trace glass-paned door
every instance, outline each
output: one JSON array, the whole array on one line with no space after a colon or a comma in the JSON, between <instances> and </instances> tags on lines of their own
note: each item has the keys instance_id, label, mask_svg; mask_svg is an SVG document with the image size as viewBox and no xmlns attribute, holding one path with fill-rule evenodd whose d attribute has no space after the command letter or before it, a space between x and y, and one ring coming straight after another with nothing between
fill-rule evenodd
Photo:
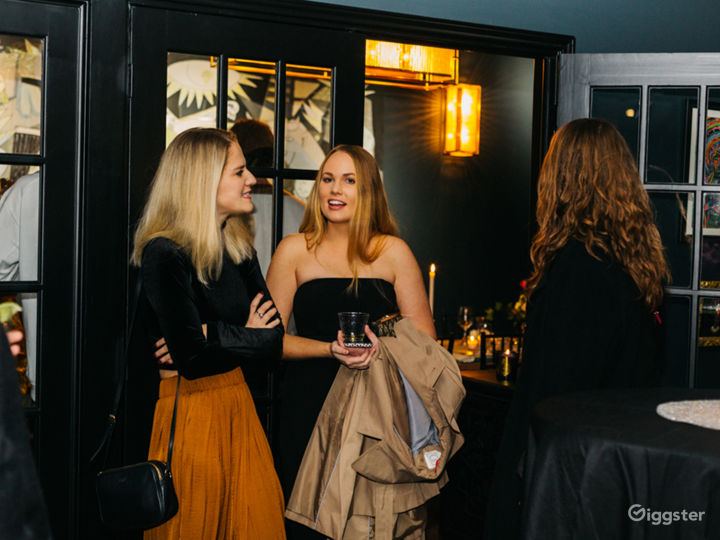
<instances>
[{"instance_id":1,"label":"glass-paned door","mask_svg":"<svg viewBox=\"0 0 720 540\"><path fill-rule=\"evenodd\" d=\"M38 281L40 206L40 167L36 160L41 154L43 84L43 60L45 49L45 39L22 35L0 34L0 64L2 71L2 89L0 93L0 191L0 282L26 281L35 285ZM30 290L26 289L13 294L2 294L0 302L16 302L18 311L5 324L24 331L25 336L16 366L23 403L27 407L34 407L37 399L37 292ZM17 163L2 163L3 156L7 159L11 155L17 155Z\"/></svg>"},{"instance_id":2,"label":"glass-paned door","mask_svg":"<svg viewBox=\"0 0 720 540\"><path fill-rule=\"evenodd\" d=\"M237 136L251 170L259 180L253 191L255 230L255 245L262 270L266 272L274 248L284 236L297 231L305 209L305 199L326 152L338 143L362 144L364 86L364 40L354 34L227 17L204 16L201 28L193 14L133 6L131 133L130 148L131 214L135 219L141 211L147 188L162 151L177 134L189 128L201 126L231 129ZM250 382L261 419L271 433L272 381Z\"/></svg>"},{"instance_id":3,"label":"glass-paned door","mask_svg":"<svg viewBox=\"0 0 720 540\"><path fill-rule=\"evenodd\" d=\"M575 118L598 117L612 122L625 138L637 159L639 171L654 207L657 223L671 268L672 280L667 288L664 308L666 369L664 382L669 385L700 387L720 387L720 261L720 70L720 54L624 54L562 55L560 63L560 85L558 111L558 127Z\"/></svg>"},{"instance_id":4,"label":"glass-paned door","mask_svg":"<svg viewBox=\"0 0 720 540\"><path fill-rule=\"evenodd\" d=\"M76 489L75 476L77 471L75 414L77 402L76 374L78 366L76 353L79 251L77 242L79 177L78 158L79 153L80 25L83 8L24 1L7 0L0 9L0 302L13 302L20 309L6 325L24 331L21 354L16 358L17 381L40 477L53 528L57 537L68 537Z\"/></svg>"},{"instance_id":5,"label":"glass-paned door","mask_svg":"<svg viewBox=\"0 0 720 540\"><path fill-rule=\"evenodd\" d=\"M133 29L133 84L131 144L131 210L135 217L141 208L145 191L163 148L181 131L195 126L215 126L234 130L238 136L252 170L264 185L258 188L256 228L262 231L255 241L262 267L266 270L272 250L282 237L297 230L296 207L303 204L307 189L303 181L312 180L326 152L340 142L361 144L363 121L364 40L352 34L255 21L236 20L231 17L204 17L202 29L196 26L196 17L190 14L137 7L132 9ZM293 207L289 221L283 215L285 207Z\"/></svg>"}]
</instances>

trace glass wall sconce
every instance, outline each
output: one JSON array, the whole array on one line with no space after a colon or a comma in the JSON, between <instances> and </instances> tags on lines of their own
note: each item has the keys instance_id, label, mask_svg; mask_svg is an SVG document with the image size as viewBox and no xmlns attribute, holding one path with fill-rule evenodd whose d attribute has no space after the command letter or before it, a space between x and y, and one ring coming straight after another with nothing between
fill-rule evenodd
<instances>
[{"instance_id":1,"label":"glass wall sconce","mask_svg":"<svg viewBox=\"0 0 720 540\"><path fill-rule=\"evenodd\" d=\"M444 134L444 149L443 153L452 156L467 157L479 154L481 99L481 85L458 84L446 87L445 125Z\"/></svg>"}]
</instances>

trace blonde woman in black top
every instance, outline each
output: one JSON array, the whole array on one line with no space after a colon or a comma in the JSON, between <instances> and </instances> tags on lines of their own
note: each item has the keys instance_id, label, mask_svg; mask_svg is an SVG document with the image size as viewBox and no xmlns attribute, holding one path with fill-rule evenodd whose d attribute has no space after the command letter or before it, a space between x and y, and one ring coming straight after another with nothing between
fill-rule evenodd
<instances>
[{"instance_id":1,"label":"blonde woman in black top","mask_svg":"<svg viewBox=\"0 0 720 540\"><path fill-rule=\"evenodd\" d=\"M244 155L233 134L217 129L193 128L178 135L164 152L136 235L132 261L141 268L144 297L141 306L151 338L164 344L158 352L161 380L149 454L150 459L166 460L169 427L172 414L177 377L181 376L172 468L180 508L178 514L167 522L145 533L145 539L210 538L242 538L285 539L283 520L284 502L270 451L242 372L278 361L282 350L283 328L262 277L252 245L249 214L253 209L251 192L256 180L246 167Z\"/></svg>"}]
</instances>

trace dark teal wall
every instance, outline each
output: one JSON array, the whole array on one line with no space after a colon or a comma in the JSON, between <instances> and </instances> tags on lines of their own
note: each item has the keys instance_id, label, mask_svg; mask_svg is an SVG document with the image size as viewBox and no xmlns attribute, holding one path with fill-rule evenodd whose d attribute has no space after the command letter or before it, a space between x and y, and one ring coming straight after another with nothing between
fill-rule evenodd
<instances>
[{"instance_id":1,"label":"dark teal wall","mask_svg":"<svg viewBox=\"0 0 720 540\"><path fill-rule=\"evenodd\" d=\"M720 1L713 0L475 0L325 0L325 3L395 12L497 26L572 35L576 37L576 53L661 52L720 52L720 40L712 29L720 27Z\"/></svg>"}]
</instances>

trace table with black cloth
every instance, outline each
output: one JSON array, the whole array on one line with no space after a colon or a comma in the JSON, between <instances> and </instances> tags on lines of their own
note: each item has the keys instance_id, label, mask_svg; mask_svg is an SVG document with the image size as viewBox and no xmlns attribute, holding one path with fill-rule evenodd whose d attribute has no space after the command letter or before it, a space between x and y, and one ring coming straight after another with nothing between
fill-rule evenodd
<instances>
[{"instance_id":1,"label":"table with black cloth","mask_svg":"<svg viewBox=\"0 0 720 540\"><path fill-rule=\"evenodd\" d=\"M576 393L547 399L537 404L531 418L530 443L526 460L523 517L524 538L533 539L720 539L720 431L665 419L656 413L656 405L671 401L720 399L720 390L663 389L609 390Z\"/></svg>"}]
</instances>

